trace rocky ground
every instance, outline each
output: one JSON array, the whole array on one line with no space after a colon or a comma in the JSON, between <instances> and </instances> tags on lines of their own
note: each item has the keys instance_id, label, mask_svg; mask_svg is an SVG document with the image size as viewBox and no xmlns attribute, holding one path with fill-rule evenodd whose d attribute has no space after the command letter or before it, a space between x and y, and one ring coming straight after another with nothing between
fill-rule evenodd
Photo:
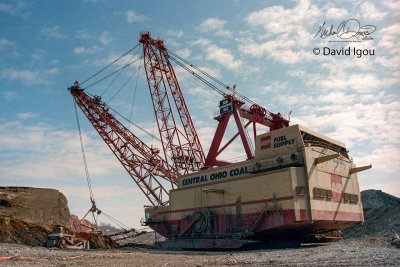
<instances>
[{"instance_id":1,"label":"rocky ground","mask_svg":"<svg viewBox=\"0 0 400 267\"><path fill-rule=\"evenodd\" d=\"M67 216L68 210L63 209L66 205L61 196L61 209L55 209L57 217L46 211L37 214L30 211L17 211L18 207L26 208L24 203L13 190L7 192L5 188L0 188L0 266L109 266L113 265L130 266L264 266L400 266L400 240L397 236L400 232L400 199L378 190L369 190L363 191L361 196L364 208L365 224L343 230L344 239L338 242L322 244L302 244L296 247L280 246L248 251L212 252L188 251L171 251L139 248L138 244L150 245L155 239L154 233L150 233L133 238L124 239L118 242L121 247L117 248L110 238L102 236L92 240L92 247L101 247L109 249L76 250L66 249L45 248L40 246L47 233L52 229L44 223L49 217L53 220L67 224ZM19 219L15 217L16 212L21 212L31 219ZM35 200L35 193L24 188L23 196L31 195ZM58 192L50 192L50 195L57 196Z\"/></svg>"},{"instance_id":2,"label":"rocky ground","mask_svg":"<svg viewBox=\"0 0 400 267\"><path fill-rule=\"evenodd\" d=\"M250 251L222 252L169 251L164 251L145 249L129 249L95 250L85 251L52 249L12 244L0 244L0 266L110 266L114 265L125 266L400 266L400 250L377 238L356 239L344 240L335 243L323 244L311 244L303 245L297 248L289 248L254 250Z\"/></svg>"}]
</instances>

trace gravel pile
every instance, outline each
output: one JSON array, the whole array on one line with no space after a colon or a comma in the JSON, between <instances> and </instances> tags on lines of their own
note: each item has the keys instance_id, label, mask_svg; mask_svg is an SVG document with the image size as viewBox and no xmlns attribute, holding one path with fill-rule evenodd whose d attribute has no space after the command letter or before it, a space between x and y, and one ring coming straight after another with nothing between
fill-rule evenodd
<instances>
[{"instance_id":1,"label":"gravel pile","mask_svg":"<svg viewBox=\"0 0 400 267\"><path fill-rule=\"evenodd\" d=\"M382 237L389 242L395 239L396 234L400 234L400 199L396 197L383 192L380 190L366 190L361 192L361 196L363 207L365 224L359 225L342 230L344 238L358 238L367 236Z\"/></svg>"}]
</instances>

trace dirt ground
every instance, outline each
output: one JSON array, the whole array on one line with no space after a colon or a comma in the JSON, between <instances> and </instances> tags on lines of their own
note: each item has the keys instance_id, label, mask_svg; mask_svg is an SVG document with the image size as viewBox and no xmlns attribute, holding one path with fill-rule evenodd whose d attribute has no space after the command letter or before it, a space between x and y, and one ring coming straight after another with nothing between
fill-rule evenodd
<instances>
[{"instance_id":1,"label":"dirt ground","mask_svg":"<svg viewBox=\"0 0 400 267\"><path fill-rule=\"evenodd\" d=\"M364 239L343 240L335 243L319 244L309 244L294 248L265 249L261 250L226 252L182 251L166 251L147 249L132 249L96 250L71 250L51 249L39 247L32 247L21 245L0 243L0 266L400 266L400 249L396 248L379 238L368 237Z\"/></svg>"}]
</instances>

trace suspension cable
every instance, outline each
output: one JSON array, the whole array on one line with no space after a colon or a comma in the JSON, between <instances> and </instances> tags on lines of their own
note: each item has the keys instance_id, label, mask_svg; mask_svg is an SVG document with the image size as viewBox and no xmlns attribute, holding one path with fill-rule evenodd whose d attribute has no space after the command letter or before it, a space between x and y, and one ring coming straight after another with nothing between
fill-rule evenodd
<instances>
[{"instance_id":1,"label":"suspension cable","mask_svg":"<svg viewBox=\"0 0 400 267\"><path fill-rule=\"evenodd\" d=\"M130 76L128 80L122 85L120 89L118 89L116 93L115 92L113 96L112 96L108 102L109 103L114 99L116 95L118 95L121 91L128 83L133 77L133 75L139 72L140 69L140 65L139 67L132 76ZM122 71L118 74L119 75ZM137 87L137 82L136 85ZM136 88L135 89L136 91Z\"/></svg>"},{"instance_id":2,"label":"suspension cable","mask_svg":"<svg viewBox=\"0 0 400 267\"><path fill-rule=\"evenodd\" d=\"M84 166L85 170L86 178L88 185L90 195L90 199L93 204L94 202L94 198L91 183L89 175L87 163L84 149L82 136L81 131L81 129L78 114L77 109L77 105L75 100L74 102L74 106L75 110L76 118L78 129L81 146L82 156L83 156Z\"/></svg>"},{"instance_id":3,"label":"suspension cable","mask_svg":"<svg viewBox=\"0 0 400 267\"><path fill-rule=\"evenodd\" d=\"M109 106L108 106L110 109L111 110L118 115L123 118L128 122L135 126L136 127L140 130L148 135L153 138L160 142L162 141L157 137L143 128L138 125L130 120L120 113L114 109Z\"/></svg>"},{"instance_id":4,"label":"suspension cable","mask_svg":"<svg viewBox=\"0 0 400 267\"><path fill-rule=\"evenodd\" d=\"M140 130L144 133L155 139L160 142L162 141L157 137L146 130L123 115L119 112L111 107L112 106L107 105L107 107L122 118L126 120L126 121L134 126ZM96 95L94 95L88 92L85 93L92 98Z\"/></svg>"},{"instance_id":5,"label":"suspension cable","mask_svg":"<svg viewBox=\"0 0 400 267\"><path fill-rule=\"evenodd\" d=\"M124 69L137 62L137 61L142 59L142 57L141 57L127 64L113 72L105 76L99 80L93 83L86 87L84 88L87 89L106 79L110 77L116 73L123 70Z\"/></svg>"},{"instance_id":6,"label":"suspension cable","mask_svg":"<svg viewBox=\"0 0 400 267\"><path fill-rule=\"evenodd\" d=\"M138 83L139 77L139 72L141 68L141 64L138 69L137 74L135 86L133 98L132 102L130 115L129 119L132 120L132 117L134 105L136 97Z\"/></svg>"},{"instance_id":7,"label":"suspension cable","mask_svg":"<svg viewBox=\"0 0 400 267\"><path fill-rule=\"evenodd\" d=\"M201 73L211 79L218 83L224 87L229 90L233 90L229 86L212 76L200 68L194 65L186 60L175 53L167 49L168 54L170 54L174 57L182 61L188 65Z\"/></svg>"},{"instance_id":8,"label":"suspension cable","mask_svg":"<svg viewBox=\"0 0 400 267\"><path fill-rule=\"evenodd\" d=\"M198 74L193 71L188 67L190 67L194 69L210 79L224 87L226 89L232 91L233 89L229 86L211 75L206 72L200 68L194 65L188 61L184 59L175 53L167 49L168 55L169 53L169 58L172 60L191 74L193 75L207 85L219 93L219 94L224 95L225 93L214 85ZM235 95L237 95L242 99L251 104L256 104L254 101L243 95L238 92L235 92Z\"/></svg>"},{"instance_id":9,"label":"suspension cable","mask_svg":"<svg viewBox=\"0 0 400 267\"><path fill-rule=\"evenodd\" d=\"M129 80L130 82L133 76L131 76L117 91L118 92L115 92L113 96L112 96L108 102L108 104L112 102L112 101L122 90L127 84L128 84Z\"/></svg>"},{"instance_id":10,"label":"suspension cable","mask_svg":"<svg viewBox=\"0 0 400 267\"><path fill-rule=\"evenodd\" d=\"M184 64L176 59L172 57L169 58L174 61L177 64L194 76L210 87L219 93L219 94L224 95L224 92L210 82L208 81L204 78L195 72L193 71L188 67Z\"/></svg>"},{"instance_id":11,"label":"suspension cable","mask_svg":"<svg viewBox=\"0 0 400 267\"><path fill-rule=\"evenodd\" d=\"M102 94L100 95L103 96L111 87L111 86L121 74L123 71L122 69L114 78L109 84ZM136 53L132 55L132 56L128 62L132 61L137 54L139 50L140 49L136 50Z\"/></svg>"},{"instance_id":12,"label":"suspension cable","mask_svg":"<svg viewBox=\"0 0 400 267\"><path fill-rule=\"evenodd\" d=\"M116 59L112 62L107 65L87 79L80 83L81 85L85 83L96 76L100 73L102 72L112 65L117 62L122 58L138 47L140 44L140 43L138 44L132 48L130 49L118 58Z\"/></svg>"}]
</instances>

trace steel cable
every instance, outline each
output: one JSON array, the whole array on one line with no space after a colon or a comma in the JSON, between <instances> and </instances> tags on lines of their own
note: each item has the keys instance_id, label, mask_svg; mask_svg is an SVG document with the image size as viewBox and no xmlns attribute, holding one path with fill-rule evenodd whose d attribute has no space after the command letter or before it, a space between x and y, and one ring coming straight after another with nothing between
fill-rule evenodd
<instances>
[{"instance_id":1,"label":"steel cable","mask_svg":"<svg viewBox=\"0 0 400 267\"><path fill-rule=\"evenodd\" d=\"M96 76L100 73L105 70L112 65L128 54L135 49L140 45L140 43L138 44L132 48L130 49L118 58L114 60L114 61L110 63L94 74L93 75L82 82L80 83L81 85L85 83Z\"/></svg>"},{"instance_id":2,"label":"steel cable","mask_svg":"<svg viewBox=\"0 0 400 267\"><path fill-rule=\"evenodd\" d=\"M76 118L78 129L81 146L81 148L84 164L85 172L88 185L89 189L90 196L90 200L94 203L94 198L91 183L88 169L87 162L84 149L82 137L80 124L77 109L77 105L75 100L74 102L74 106L75 110Z\"/></svg>"}]
</instances>

